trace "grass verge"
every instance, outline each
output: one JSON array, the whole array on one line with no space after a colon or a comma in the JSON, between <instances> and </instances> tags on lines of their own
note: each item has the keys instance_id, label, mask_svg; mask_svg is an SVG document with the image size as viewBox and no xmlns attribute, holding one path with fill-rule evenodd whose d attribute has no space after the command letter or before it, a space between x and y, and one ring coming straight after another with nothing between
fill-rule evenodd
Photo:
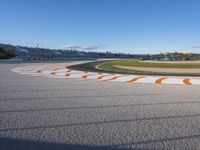
<instances>
[{"instance_id":1,"label":"grass verge","mask_svg":"<svg viewBox=\"0 0 200 150\"><path fill-rule=\"evenodd\" d=\"M151 74L156 75L192 75L199 76L200 74L198 73L172 73L154 72L150 72L134 70L122 69L114 67L114 65L123 66L128 66L141 67L145 67L162 68L187 68L200 69L200 62L196 62L191 63L187 62L150 62L135 60L120 60L118 61L111 61L105 62L101 64L98 65L98 69L99 68L103 70L112 71L118 73L122 72L123 73L143 74L147 74L147 75Z\"/></svg>"}]
</instances>

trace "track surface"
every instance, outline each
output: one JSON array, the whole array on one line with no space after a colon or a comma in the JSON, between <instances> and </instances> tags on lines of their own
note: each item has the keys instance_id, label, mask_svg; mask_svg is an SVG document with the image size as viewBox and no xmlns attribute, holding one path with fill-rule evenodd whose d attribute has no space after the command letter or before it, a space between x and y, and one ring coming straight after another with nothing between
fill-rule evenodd
<instances>
[{"instance_id":1,"label":"track surface","mask_svg":"<svg viewBox=\"0 0 200 150\"><path fill-rule=\"evenodd\" d=\"M0 136L0 149L18 149L23 150L32 149L75 149L126 149L152 149L150 150L161 149L196 150L200 149L200 97L199 86L167 85L143 84L126 84L119 82L98 82L69 79L56 79L40 77L35 77L17 74L9 70L19 66L32 64L0 64Z\"/></svg>"}]
</instances>

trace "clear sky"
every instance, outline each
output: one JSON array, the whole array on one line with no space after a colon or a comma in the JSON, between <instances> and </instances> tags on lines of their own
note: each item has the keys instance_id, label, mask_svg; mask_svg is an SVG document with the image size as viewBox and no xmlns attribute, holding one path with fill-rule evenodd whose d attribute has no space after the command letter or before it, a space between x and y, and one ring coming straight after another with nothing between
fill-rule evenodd
<instances>
[{"instance_id":1,"label":"clear sky","mask_svg":"<svg viewBox=\"0 0 200 150\"><path fill-rule=\"evenodd\" d=\"M0 0L0 43L8 43L16 45L36 46L37 43L42 47L52 48L71 47L81 47L89 50L100 51L108 50L113 52L146 53L152 53L172 51L188 51L200 53L200 0Z\"/></svg>"}]
</instances>

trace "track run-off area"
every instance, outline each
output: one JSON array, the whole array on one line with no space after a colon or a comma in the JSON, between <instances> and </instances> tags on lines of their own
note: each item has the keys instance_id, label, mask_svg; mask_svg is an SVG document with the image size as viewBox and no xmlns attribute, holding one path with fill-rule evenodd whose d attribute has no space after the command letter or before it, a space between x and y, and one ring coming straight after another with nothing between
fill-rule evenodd
<instances>
[{"instance_id":1,"label":"track run-off area","mask_svg":"<svg viewBox=\"0 0 200 150\"><path fill-rule=\"evenodd\" d=\"M46 64L39 64L27 66L22 66L15 68L11 69L11 71L21 74L25 74L33 76L40 76L54 78L60 78L85 80L104 81L102 82L109 81L116 82L135 83L140 83L161 84L172 84L193 85L200 85L200 77L180 76L165 76L143 75L139 75L125 74L111 73L97 72L83 71L70 69L67 67L78 64L84 63L86 62L82 61L80 62L61 63L57 63L51 64L52 63Z\"/></svg>"}]
</instances>

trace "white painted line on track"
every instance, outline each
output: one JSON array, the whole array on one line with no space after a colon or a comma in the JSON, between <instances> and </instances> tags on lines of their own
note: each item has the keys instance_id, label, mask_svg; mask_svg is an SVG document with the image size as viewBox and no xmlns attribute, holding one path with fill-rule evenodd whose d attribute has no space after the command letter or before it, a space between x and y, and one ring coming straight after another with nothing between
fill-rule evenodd
<instances>
[{"instance_id":1,"label":"white painted line on track","mask_svg":"<svg viewBox=\"0 0 200 150\"><path fill-rule=\"evenodd\" d=\"M184 84L183 81L183 79L172 78L168 78L166 79L161 83L166 84Z\"/></svg>"},{"instance_id":2,"label":"white painted line on track","mask_svg":"<svg viewBox=\"0 0 200 150\"><path fill-rule=\"evenodd\" d=\"M192 85L200 85L200 80L195 79L197 80L193 79L191 79L190 81Z\"/></svg>"},{"instance_id":3,"label":"white painted line on track","mask_svg":"<svg viewBox=\"0 0 200 150\"><path fill-rule=\"evenodd\" d=\"M155 83L156 80L160 78L154 77L149 76L147 77L139 79L141 80L136 81L136 83Z\"/></svg>"}]
</instances>

